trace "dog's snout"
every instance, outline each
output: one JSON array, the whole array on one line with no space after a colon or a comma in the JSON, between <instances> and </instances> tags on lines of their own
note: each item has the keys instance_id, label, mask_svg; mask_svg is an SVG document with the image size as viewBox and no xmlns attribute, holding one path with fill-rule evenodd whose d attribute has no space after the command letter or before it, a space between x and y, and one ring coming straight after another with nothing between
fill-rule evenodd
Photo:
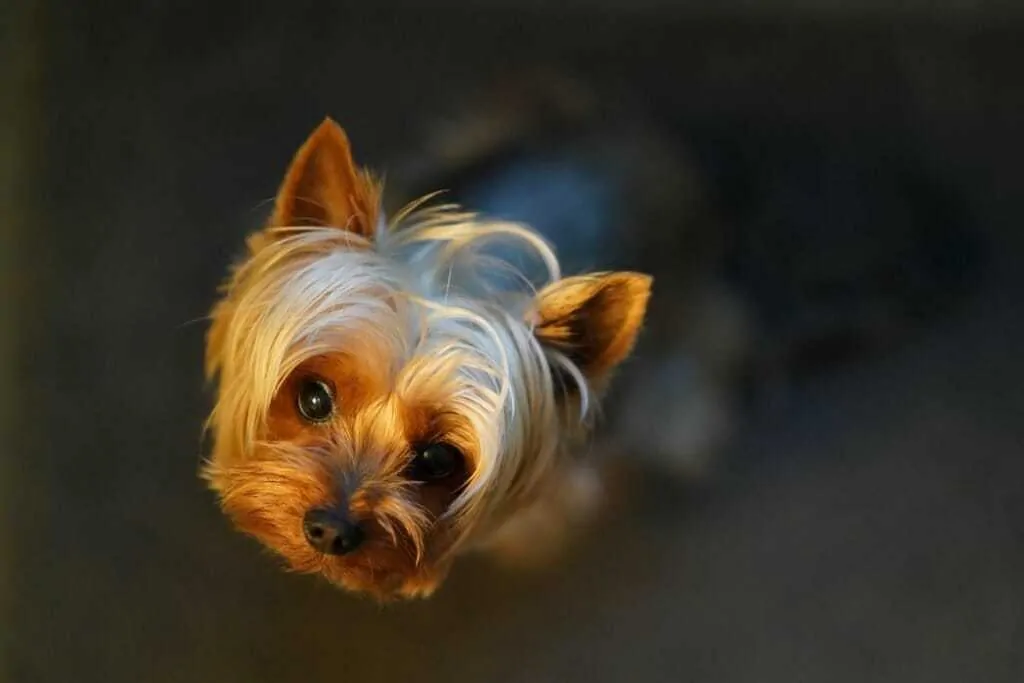
<instances>
[{"instance_id":1,"label":"dog's snout","mask_svg":"<svg viewBox=\"0 0 1024 683\"><path fill-rule=\"evenodd\" d=\"M365 539L365 533L362 527L342 512L326 508L317 508L309 511L305 514L303 521L303 529L306 539L310 546L319 552L330 555L344 555L357 549Z\"/></svg>"}]
</instances>

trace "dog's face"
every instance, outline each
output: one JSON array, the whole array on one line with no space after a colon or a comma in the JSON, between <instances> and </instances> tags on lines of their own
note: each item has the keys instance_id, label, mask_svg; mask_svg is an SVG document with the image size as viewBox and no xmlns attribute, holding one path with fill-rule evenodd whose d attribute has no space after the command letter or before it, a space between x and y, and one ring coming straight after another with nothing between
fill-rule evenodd
<instances>
[{"instance_id":1,"label":"dog's face","mask_svg":"<svg viewBox=\"0 0 1024 683\"><path fill-rule=\"evenodd\" d=\"M406 230L384 228L379 216L379 187L353 163L345 134L327 120L299 150L281 188L269 227L250 238L247 258L235 269L213 313L207 348L208 373L217 379L217 402L210 419L215 448L204 472L235 525L284 557L298 571L321 574L334 583L384 599L430 595L444 577L456 552L508 517L541 491L578 434L585 403L632 347L644 315L650 283L646 276L624 273L557 279L520 306L452 286L459 259L483 235L518 238L558 269L545 245L523 228L474 222L464 215L433 213Z\"/></svg>"}]
</instances>

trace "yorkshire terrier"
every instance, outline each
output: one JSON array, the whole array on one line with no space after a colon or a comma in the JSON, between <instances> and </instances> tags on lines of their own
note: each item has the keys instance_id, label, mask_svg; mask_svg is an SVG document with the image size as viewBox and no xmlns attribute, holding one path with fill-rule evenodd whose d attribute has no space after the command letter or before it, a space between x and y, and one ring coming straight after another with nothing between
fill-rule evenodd
<instances>
[{"instance_id":1,"label":"yorkshire terrier","mask_svg":"<svg viewBox=\"0 0 1024 683\"><path fill-rule=\"evenodd\" d=\"M322 576L345 589L389 600L429 596L440 586L456 557L476 548L510 556L559 542L565 530L591 512L600 497L599 479L584 455L595 409L616 368L631 353L646 313L652 278L635 272L608 272L562 277L553 249L536 231L519 224L483 219L449 205L412 204L387 220L381 208L381 183L354 163L346 133L328 118L296 153L280 188L269 224L248 239L246 256L232 271L212 312L206 352L206 370L218 389L209 423L214 446L203 472L234 525L283 557L293 570ZM544 277L529 277L539 263Z\"/></svg>"}]
</instances>

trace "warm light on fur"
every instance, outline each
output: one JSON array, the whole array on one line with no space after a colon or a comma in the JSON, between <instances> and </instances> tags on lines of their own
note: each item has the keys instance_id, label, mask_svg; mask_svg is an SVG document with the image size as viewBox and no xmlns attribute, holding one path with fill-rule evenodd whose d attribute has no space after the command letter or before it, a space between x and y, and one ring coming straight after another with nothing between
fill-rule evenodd
<instances>
[{"instance_id":1,"label":"warm light on fur","mask_svg":"<svg viewBox=\"0 0 1024 683\"><path fill-rule=\"evenodd\" d=\"M411 208L388 223L380 214L380 186L354 164L344 131L327 119L298 152L281 187L269 226L249 239L247 255L231 275L212 314L207 349L207 373L218 384L217 402L208 420L215 446L203 471L235 525L284 557L294 570L320 574L345 588L387 599L428 595L441 583L455 555L475 547L541 543L538 525L556 527L568 508L594 497L578 453L595 399L613 369L630 353L644 316L651 279L630 272L561 278L554 254L540 236L520 225L480 220L453 207ZM341 509L364 529L367 538L355 552L332 556L316 551L304 537L303 516L312 508ZM433 443L448 443L463 455L465 464L442 481L416 482L408 472L415 449ZM304 420L296 408L297 386L306 378L319 378L332 388L336 410L326 422ZM527 283L515 264L498 260L491 251L497 242L515 246L517 255L545 265L547 281Z\"/></svg>"}]
</instances>

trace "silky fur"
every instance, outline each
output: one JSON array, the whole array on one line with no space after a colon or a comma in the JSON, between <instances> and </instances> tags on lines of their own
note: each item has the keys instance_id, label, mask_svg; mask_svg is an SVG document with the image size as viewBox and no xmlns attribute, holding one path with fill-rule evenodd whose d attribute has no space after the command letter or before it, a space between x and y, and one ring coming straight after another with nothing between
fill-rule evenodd
<instances>
[{"instance_id":1,"label":"silky fur","mask_svg":"<svg viewBox=\"0 0 1024 683\"><path fill-rule=\"evenodd\" d=\"M556 528L596 498L579 455L599 394L614 368L629 354L644 317L651 279L635 273L609 273L563 278L549 245L528 227L479 219L452 206L426 207L426 199L387 221L380 214L380 185L353 162L347 137L334 121L326 120L299 150L283 182L269 226L249 238L247 253L231 274L214 309L207 342L206 373L217 385L217 399L208 421L214 448L202 471L234 524L282 556L295 571L318 573L344 588L390 599L430 595L443 580L455 555L477 546L513 552L542 543L544 527ZM308 509L326 505L342 505L367 528L368 541L349 556L328 556L315 552L304 539L301 520ZM441 441L454 445L465 457L465 467L444 481L422 484L405 476L415 446ZM296 414L296 382L313 375L332 386L337 410L325 424L307 424ZM541 282L527 282L516 266L487 252L498 241L514 245L517 256L542 263L548 276Z\"/></svg>"}]
</instances>

